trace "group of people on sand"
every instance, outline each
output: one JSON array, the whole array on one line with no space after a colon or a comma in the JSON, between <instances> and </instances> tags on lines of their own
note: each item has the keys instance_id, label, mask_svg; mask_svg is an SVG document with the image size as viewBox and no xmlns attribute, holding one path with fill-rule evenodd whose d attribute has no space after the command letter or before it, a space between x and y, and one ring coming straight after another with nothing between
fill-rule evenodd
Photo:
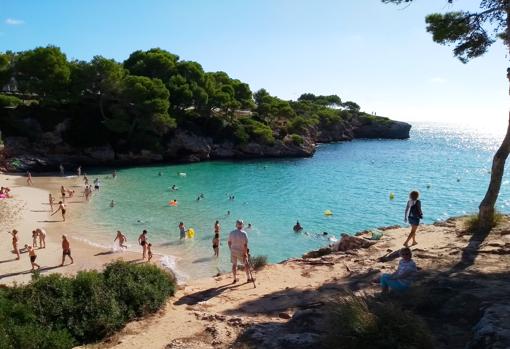
<instances>
[{"instance_id":1,"label":"group of people on sand","mask_svg":"<svg viewBox=\"0 0 510 349\"><path fill-rule=\"evenodd\" d=\"M31 270L40 269L40 265L36 263L37 255L35 248L42 249L46 249L46 236L47 234L45 230L40 228L36 228L36 229L32 231L32 244L24 244L24 248L20 249L19 246L19 234L18 230L14 229L8 232L11 236L12 240L12 251L16 256L15 260L20 260L20 254L25 252L28 253L31 265ZM71 255L70 243L65 233L62 237L62 260L60 266L63 266L65 262L65 258L68 257L73 265L74 261Z\"/></svg>"}]
</instances>

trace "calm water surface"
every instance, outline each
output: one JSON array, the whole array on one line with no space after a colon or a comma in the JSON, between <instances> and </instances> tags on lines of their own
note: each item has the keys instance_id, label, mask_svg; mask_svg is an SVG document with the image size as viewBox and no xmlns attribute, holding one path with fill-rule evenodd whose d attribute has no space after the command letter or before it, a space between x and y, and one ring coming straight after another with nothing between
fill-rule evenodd
<instances>
[{"instance_id":1,"label":"calm water surface","mask_svg":"<svg viewBox=\"0 0 510 349\"><path fill-rule=\"evenodd\" d=\"M177 269L182 277L208 276L229 269L226 239L237 217L254 226L249 232L251 255L267 255L271 262L276 262L328 244L328 239L321 234L326 231L331 236L384 226L403 223L403 213L409 190L416 189L421 191L425 223L476 211L488 183L491 158L503 135L435 124L414 124L410 140L364 140L319 146L314 158L298 159L206 162L194 164L132 168L119 170L115 181L105 173L88 174L91 180L97 176L101 179L102 187L83 216L90 228L82 238L110 247L115 232L118 228L127 234L132 249L139 249L135 242L142 229L147 229L155 253L164 255L163 262ZM215 220L219 220L222 226L220 260L212 259L211 239ZM510 204L510 181L505 178L498 206L501 211L508 212ZM189 241L179 241L178 224L180 220L196 231L196 237ZM291 230L297 219L304 226L306 233L296 234ZM178 207L170 207L168 201L178 199ZM332 210L333 216L324 216L324 210ZM108 207L112 198L117 203L114 208ZM171 191L170 187L175 184L179 191ZM195 200L201 192L205 199ZM234 195L236 200L229 200L229 195ZM394 193L394 199L390 201L390 193Z\"/></svg>"}]
</instances>

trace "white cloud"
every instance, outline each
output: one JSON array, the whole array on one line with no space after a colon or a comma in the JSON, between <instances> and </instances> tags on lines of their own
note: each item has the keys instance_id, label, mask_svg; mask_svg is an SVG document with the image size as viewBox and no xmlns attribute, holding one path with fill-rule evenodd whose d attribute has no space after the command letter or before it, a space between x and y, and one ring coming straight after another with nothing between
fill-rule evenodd
<instances>
[{"instance_id":1,"label":"white cloud","mask_svg":"<svg viewBox=\"0 0 510 349\"><path fill-rule=\"evenodd\" d=\"M7 18L5 21L6 24L9 25L21 25L25 23L24 21L19 19Z\"/></svg>"},{"instance_id":2,"label":"white cloud","mask_svg":"<svg viewBox=\"0 0 510 349\"><path fill-rule=\"evenodd\" d=\"M443 84L447 82L447 79L440 77L433 77L429 79L428 82L434 84Z\"/></svg>"}]
</instances>

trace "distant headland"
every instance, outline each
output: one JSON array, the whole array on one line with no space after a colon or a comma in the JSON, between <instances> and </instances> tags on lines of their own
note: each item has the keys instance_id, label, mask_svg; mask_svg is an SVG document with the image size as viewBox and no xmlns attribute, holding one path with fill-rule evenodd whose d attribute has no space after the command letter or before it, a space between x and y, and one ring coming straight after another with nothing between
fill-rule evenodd
<instances>
[{"instance_id":1,"label":"distant headland","mask_svg":"<svg viewBox=\"0 0 510 349\"><path fill-rule=\"evenodd\" d=\"M198 62L180 60L178 56L158 48L134 52L122 63L99 56L89 61L69 61L58 47L48 46L26 51L0 53L0 170L11 171L38 170L42 171L53 170L60 164L66 166L89 165L134 165L167 162L192 162L214 159L237 159L271 157L306 157L314 155L316 143L347 141L358 138L407 139L412 125L363 112L357 103L350 101L344 101L337 95L322 96L309 93L303 94L295 101L287 101L271 95L264 88L253 93L248 84L230 77L224 72L205 72Z\"/></svg>"}]
</instances>

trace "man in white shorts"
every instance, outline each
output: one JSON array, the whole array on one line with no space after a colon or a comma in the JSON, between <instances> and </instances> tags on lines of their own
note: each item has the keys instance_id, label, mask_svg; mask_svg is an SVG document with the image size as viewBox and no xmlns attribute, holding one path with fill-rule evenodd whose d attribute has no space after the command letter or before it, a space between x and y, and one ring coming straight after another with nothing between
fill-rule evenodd
<instances>
[{"instance_id":1,"label":"man in white shorts","mask_svg":"<svg viewBox=\"0 0 510 349\"><path fill-rule=\"evenodd\" d=\"M243 262L244 264L247 277L247 283L252 281L249 275L248 247L248 238L246 233L243 229L244 223L242 220L237 220L236 225L236 229L229 233L228 244L231 252L231 256L232 270L234 279L233 283L235 283L239 280L236 277L238 260Z\"/></svg>"}]
</instances>

